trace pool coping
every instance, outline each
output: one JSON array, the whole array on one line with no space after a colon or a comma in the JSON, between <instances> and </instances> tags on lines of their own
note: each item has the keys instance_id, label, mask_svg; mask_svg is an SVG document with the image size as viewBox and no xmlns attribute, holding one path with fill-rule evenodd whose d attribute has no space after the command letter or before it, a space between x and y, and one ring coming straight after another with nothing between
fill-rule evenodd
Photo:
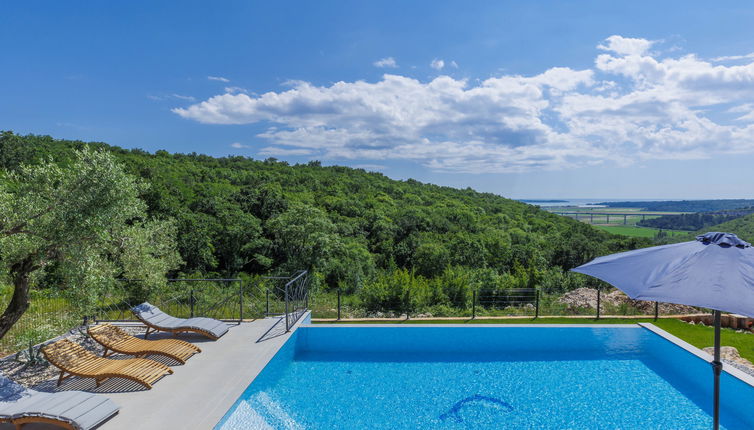
<instances>
[{"instance_id":1,"label":"pool coping","mask_svg":"<svg viewBox=\"0 0 754 430\"><path fill-rule=\"evenodd\" d=\"M714 358L713 356L699 348L698 348L660 328L651 323L637 323L638 326L648 330L681 348L703 360L711 364ZM754 387L754 376L750 375L743 371L727 363L723 363L723 371L751 386Z\"/></svg>"},{"instance_id":2,"label":"pool coping","mask_svg":"<svg viewBox=\"0 0 754 430\"><path fill-rule=\"evenodd\" d=\"M638 324L503 324L447 324L443 323L439 324L392 324L388 323L382 324L370 324L356 323L352 324L344 323L335 324L319 323L313 324L304 324L303 326L309 328L337 328L341 327L346 328L406 328L428 328L432 327L439 328L466 328L470 327L513 328L534 328L538 327L547 328L566 328L570 327L577 328L635 328Z\"/></svg>"}]
</instances>

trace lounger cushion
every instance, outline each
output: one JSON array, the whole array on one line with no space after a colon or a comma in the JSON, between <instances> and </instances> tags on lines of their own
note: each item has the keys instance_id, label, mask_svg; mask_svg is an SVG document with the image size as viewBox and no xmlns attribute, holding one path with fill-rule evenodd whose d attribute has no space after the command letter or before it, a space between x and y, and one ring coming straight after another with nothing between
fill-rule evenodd
<instances>
[{"instance_id":1,"label":"lounger cushion","mask_svg":"<svg viewBox=\"0 0 754 430\"><path fill-rule=\"evenodd\" d=\"M132 308L132 311L141 319L156 327L174 330L183 328L200 330L205 331L218 338L225 334L229 329L228 325L222 321L210 318L200 317L184 319L173 317L163 312L155 306L146 302Z\"/></svg>"},{"instance_id":2,"label":"lounger cushion","mask_svg":"<svg viewBox=\"0 0 754 430\"><path fill-rule=\"evenodd\" d=\"M110 400L104 396L77 391L70 391L54 393L38 392L19 385L0 374L0 384L3 395L11 393L10 397L2 397L0 404L0 418L7 420L34 417L47 418L71 424L75 429L90 429L100 424L118 411L119 407ZM17 391L20 386L21 392Z\"/></svg>"}]
</instances>

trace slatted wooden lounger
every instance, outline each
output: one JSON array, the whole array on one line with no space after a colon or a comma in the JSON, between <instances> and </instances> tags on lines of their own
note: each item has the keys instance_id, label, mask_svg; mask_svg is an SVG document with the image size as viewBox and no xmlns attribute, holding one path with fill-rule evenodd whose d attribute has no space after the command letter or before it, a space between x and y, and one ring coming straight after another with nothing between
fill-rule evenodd
<instances>
[{"instance_id":1,"label":"slatted wooden lounger","mask_svg":"<svg viewBox=\"0 0 754 430\"><path fill-rule=\"evenodd\" d=\"M146 302L136 306L131 309L135 316L147 326L147 330L145 334L145 338L149 335L150 330L172 332L170 333L192 332L201 334L213 340L217 340L228 331L228 325L222 321L210 318L200 317L185 319L173 317L163 312L157 307Z\"/></svg>"},{"instance_id":2,"label":"slatted wooden lounger","mask_svg":"<svg viewBox=\"0 0 754 430\"><path fill-rule=\"evenodd\" d=\"M183 364L189 358L196 353L201 352L200 348L188 342L182 340L176 339L147 340L134 337L123 330L111 324L102 324L95 326L89 327L88 332L91 337L105 348L103 357L106 357L114 352L139 357L144 357L148 355L163 355L174 359Z\"/></svg>"},{"instance_id":3,"label":"slatted wooden lounger","mask_svg":"<svg viewBox=\"0 0 754 430\"><path fill-rule=\"evenodd\" d=\"M51 424L71 430L86 430L96 427L117 413L120 407L104 396L78 391L69 391L57 393L41 392L26 388L0 374L0 422L8 422L14 424L18 430L25 424L34 423L42 423Z\"/></svg>"},{"instance_id":4,"label":"slatted wooden lounger","mask_svg":"<svg viewBox=\"0 0 754 430\"><path fill-rule=\"evenodd\" d=\"M132 380L143 385L148 389L152 389L152 384L165 375L173 373L172 369L161 363L152 360L141 358L118 360L99 357L75 343L67 339L62 339L44 347L42 351L49 362L62 370L57 385L61 384L63 380L73 375L86 378L90 377L95 379L97 386L109 378L118 377Z\"/></svg>"}]
</instances>

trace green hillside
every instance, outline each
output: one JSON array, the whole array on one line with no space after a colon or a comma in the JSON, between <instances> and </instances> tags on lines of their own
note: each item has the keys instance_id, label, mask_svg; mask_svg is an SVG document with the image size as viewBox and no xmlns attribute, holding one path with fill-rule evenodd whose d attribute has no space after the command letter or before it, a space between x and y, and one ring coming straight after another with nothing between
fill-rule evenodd
<instances>
[{"instance_id":1,"label":"green hillside","mask_svg":"<svg viewBox=\"0 0 754 430\"><path fill-rule=\"evenodd\" d=\"M128 150L103 144L53 139L47 136L21 136L5 131L0 137L0 169L13 169L22 163L37 163L47 158L65 164L70 158L72 149L87 145L111 151L132 173L151 185L143 195L152 216L176 219L178 227L177 242L183 262L180 273L214 276L236 276L242 274L288 273L295 269L308 269L316 273L320 285L331 288L339 286L352 293L365 287L383 304L396 278L428 286L426 301L453 304L457 284L498 287L549 286L556 289L569 289L590 281L564 271L600 255L650 245L650 240L612 235L575 220L551 214L536 207L488 193L443 187L411 180L395 181L381 174L339 166L322 166L318 161L295 166L272 159L260 161L242 157L215 158L198 154L148 153L139 149Z\"/></svg>"},{"instance_id":2,"label":"green hillside","mask_svg":"<svg viewBox=\"0 0 754 430\"><path fill-rule=\"evenodd\" d=\"M701 234L710 231L716 231L732 233L736 234L739 237L749 242L754 242L754 214L750 214L736 219L719 224L697 231L696 234Z\"/></svg>"}]
</instances>

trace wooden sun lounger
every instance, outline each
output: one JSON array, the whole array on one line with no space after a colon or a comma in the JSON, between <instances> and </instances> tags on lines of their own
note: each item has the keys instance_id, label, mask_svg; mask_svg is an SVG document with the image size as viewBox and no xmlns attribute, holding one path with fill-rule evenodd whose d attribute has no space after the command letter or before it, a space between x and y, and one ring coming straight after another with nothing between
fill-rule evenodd
<instances>
[{"instance_id":1,"label":"wooden sun lounger","mask_svg":"<svg viewBox=\"0 0 754 430\"><path fill-rule=\"evenodd\" d=\"M157 331L163 331L175 334L183 332L192 332L201 334L215 341L228 332L228 325L222 321L216 319L203 317L198 317L186 319L178 318L168 315L155 306L146 302L136 306L131 309L135 316L147 326L147 330L145 334L145 338L149 335L150 330Z\"/></svg>"},{"instance_id":2,"label":"wooden sun lounger","mask_svg":"<svg viewBox=\"0 0 754 430\"><path fill-rule=\"evenodd\" d=\"M188 342L177 339L146 340L135 337L120 328L110 324L104 324L90 327L87 330L91 337L105 348L103 357L106 357L114 352L139 357L144 357L148 355L163 355L174 359L184 364L186 360L195 354L202 351L200 348Z\"/></svg>"},{"instance_id":3,"label":"wooden sun lounger","mask_svg":"<svg viewBox=\"0 0 754 430\"><path fill-rule=\"evenodd\" d=\"M77 344L67 339L62 339L44 347L42 351L49 362L61 369L58 385L65 379L73 375L86 378L94 378L97 386L107 379L117 377L129 379L143 385L148 389L152 389L152 384L165 375L173 373L172 369L162 363L142 358L138 358L119 360L99 357Z\"/></svg>"},{"instance_id":4,"label":"wooden sun lounger","mask_svg":"<svg viewBox=\"0 0 754 430\"><path fill-rule=\"evenodd\" d=\"M53 424L59 427L71 430L88 430L96 427L117 413L120 407L104 396L78 391L68 391L57 393L41 392L20 386L0 373L0 422L6 422L14 424L17 429L21 429L24 424L35 423Z\"/></svg>"}]
</instances>

